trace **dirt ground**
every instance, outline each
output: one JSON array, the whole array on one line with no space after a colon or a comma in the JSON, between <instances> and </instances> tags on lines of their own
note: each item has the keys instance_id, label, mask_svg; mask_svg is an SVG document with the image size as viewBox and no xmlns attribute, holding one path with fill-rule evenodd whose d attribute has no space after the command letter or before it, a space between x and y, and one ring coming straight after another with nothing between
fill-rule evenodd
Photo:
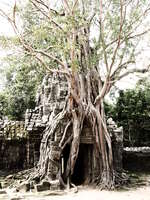
<instances>
[{"instance_id":1,"label":"dirt ground","mask_svg":"<svg viewBox=\"0 0 150 200\"><path fill-rule=\"evenodd\" d=\"M74 191L68 191L70 192L65 191L63 192L59 191L58 193L56 192L49 192L51 191L36 193L29 192L27 193L13 193L12 189L8 189L6 190L7 194L0 194L0 200L22 200L20 199L29 200L79 200L85 200L83 199L90 200L140 200L150 200L150 174L142 174L138 175L138 177L134 175L132 178L131 184L124 188L116 191L101 191L98 189L90 188L92 187L82 186L78 187L78 192L74 194Z\"/></svg>"},{"instance_id":2,"label":"dirt ground","mask_svg":"<svg viewBox=\"0 0 150 200\"><path fill-rule=\"evenodd\" d=\"M18 193L15 194L15 193L8 192L8 194L0 194L0 200L22 200L20 199L29 200L72 200L70 199L77 200L85 200L83 199L90 200L107 200L105 199L112 200L150 200L150 186L146 186L135 189L133 189L126 191L100 191L96 189L87 188L83 187L79 189L78 193L72 193L70 192L65 194L55 195L47 192L35 193L28 193L24 194Z\"/></svg>"}]
</instances>

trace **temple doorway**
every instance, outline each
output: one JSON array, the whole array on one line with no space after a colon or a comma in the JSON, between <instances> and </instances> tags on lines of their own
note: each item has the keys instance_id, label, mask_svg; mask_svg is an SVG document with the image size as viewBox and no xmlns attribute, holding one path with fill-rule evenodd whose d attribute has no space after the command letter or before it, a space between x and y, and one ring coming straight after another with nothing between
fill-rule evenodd
<instances>
[{"instance_id":1,"label":"temple doorway","mask_svg":"<svg viewBox=\"0 0 150 200\"><path fill-rule=\"evenodd\" d=\"M71 178L71 182L75 184L76 185L88 184L91 180L92 170L93 146L93 144L83 144L81 143L79 148L79 152L77 160L75 165L74 172ZM64 169L66 169L67 161L69 157L70 148L69 144L68 146L66 146L63 153L64 161Z\"/></svg>"}]
</instances>

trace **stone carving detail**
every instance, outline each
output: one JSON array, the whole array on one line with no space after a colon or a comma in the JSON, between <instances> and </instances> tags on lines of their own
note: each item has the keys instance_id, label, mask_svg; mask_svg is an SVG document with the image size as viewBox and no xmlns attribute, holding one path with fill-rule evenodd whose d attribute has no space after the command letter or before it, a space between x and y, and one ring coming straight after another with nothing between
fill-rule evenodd
<instances>
[{"instance_id":1,"label":"stone carving detail","mask_svg":"<svg viewBox=\"0 0 150 200\"><path fill-rule=\"evenodd\" d=\"M16 121L4 120L0 120L0 138L3 139L1 138L8 140L14 139L25 138L27 137L27 132L24 128L24 121Z\"/></svg>"},{"instance_id":2,"label":"stone carving detail","mask_svg":"<svg viewBox=\"0 0 150 200\"><path fill-rule=\"evenodd\" d=\"M43 80L42 84L39 87L37 91L36 100L36 106L34 110L27 110L25 116L25 127L29 134L29 139L28 146L34 146L32 150L28 151L28 159L30 163L30 167L31 166L33 165L33 160L32 162L30 161L33 153L35 151L34 147L36 146L36 151L40 149L40 145L41 139L43 132L46 128L48 126L49 118L52 115L50 114L55 115L61 111L65 103L65 99L67 94L68 88L67 82L66 81L64 77L56 74L52 75L46 75ZM58 151L54 150L53 146L51 141L55 141L55 146L58 146L60 140L63 132L61 125L57 127L55 135L51 135L50 148L51 156L51 158L54 157L58 156ZM53 161L50 167L49 165L49 171L59 171L55 169ZM34 159L36 162L34 160L35 165L38 159ZM66 122L62 122L63 127ZM34 137L34 142L33 140Z\"/></svg>"},{"instance_id":3,"label":"stone carving detail","mask_svg":"<svg viewBox=\"0 0 150 200\"><path fill-rule=\"evenodd\" d=\"M64 77L56 74L52 75L47 75L45 76L41 85L42 86L39 86L36 97L36 106L34 110L28 110L26 111L25 120L25 125L28 132L36 130L40 128L45 128L48 121L50 115L53 110L54 107L55 109L55 116L63 107L65 102L65 98L67 94L68 88L67 83Z\"/></svg>"}]
</instances>

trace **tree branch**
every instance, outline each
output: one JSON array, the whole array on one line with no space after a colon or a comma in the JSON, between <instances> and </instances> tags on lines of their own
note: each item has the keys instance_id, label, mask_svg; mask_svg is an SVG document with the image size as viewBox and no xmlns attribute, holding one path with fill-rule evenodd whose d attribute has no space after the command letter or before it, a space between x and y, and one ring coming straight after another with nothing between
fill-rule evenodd
<instances>
[{"instance_id":1,"label":"tree branch","mask_svg":"<svg viewBox=\"0 0 150 200\"><path fill-rule=\"evenodd\" d=\"M61 31L65 32L61 26L53 20L51 18L48 14L47 16L47 13L42 10L33 0L30 0L31 2L38 10L39 11L47 18L51 21L49 22L52 22L55 26L56 27L60 29Z\"/></svg>"},{"instance_id":2,"label":"tree branch","mask_svg":"<svg viewBox=\"0 0 150 200\"><path fill-rule=\"evenodd\" d=\"M56 57L52 55L41 50L35 50L37 49L33 50L37 53L39 53L49 58L54 60L55 61L63 67L63 69L67 69L67 66L60 60Z\"/></svg>"},{"instance_id":3,"label":"tree branch","mask_svg":"<svg viewBox=\"0 0 150 200\"><path fill-rule=\"evenodd\" d=\"M72 8L72 13L73 13L75 9L78 2L78 0L75 0L75 1Z\"/></svg>"},{"instance_id":4,"label":"tree branch","mask_svg":"<svg viewBox=\"0 0 150 200\"><path fill-rule=\"evenodd\" d=\"M106 49L106 46L104 38L103 24L102 19L102 8L103 10L102 4L102 0L100 0L100 39L98 40L101 40L102 44L103 52L104 56L104 60L107 71L108 73L108 67L109 69L108 65L108 61Z\"/></svg>"},{"instance_id":5,"label":"tree branch","mask_svg":"<svg viewBox=\"0 0 150 200\"><path fill-rule=\"evenodd\" d=\"M68 76L69 78L69 73L68 72L64 70L60 70L59 68L59 70L53 69L48 67L41 57L40 57L36 54L34 55L33 53L33 55L45 68L48 72L53 73L64 74Z\"/></svg>"},{"instance_id":6,"label":"tree branch","mask_svg":"<svg viewBox=\"0 0 150 200\"><path fill-rule=\"evenodd\" d=\"M126 32L125 35L125 37L121 37L121 45L124 41L125 42L126 39L131 39L142 36L143 35L149 32L150 29L146 29L148 30L142 32L138 34L136 34L133 36L131 36L132 33L138 28L139 28L140 25L139 22L136 26L135 28L134 26L134 30L133 30L129 33ZM150 6L148 6L146 10L145 8L144 14L143 12L136 20L132 21L132 23L130 23L130 26L134 25L135 23L141 21L139 20L145 17L145 16L148 12L150 10ZM112 45L118 41L118 39L116 39L110 42L111 43L106 44L106 48L107 48ZM131 0L130 4L132 2Z\"/></svg>"},{"instance_id":7,"label":"tree branch","mask_svg":"<svg viewBox=\"0 0 150 200\"><path fill-rule=\"evenodd\" d=\"M109 85L109 77L107 76L105 80L104 84L99 94L100 95L96 95L98 96L95 98L94 104L97 105L105 95Z\"/></svg>"},{"instance_id":8,"label":"tree branch","mask_svg":"<svg viewBox=\"0 0 150 200\"><path fill-rule=\"evenodd\" d=\"M43 6L47 9L49 9L48 5L45 4L44 1L40 0L33 0L37 3L42 5ZM32 4L32 1L32 0L30 0L28 1L31 1Z\"/></svg>"},{"instance_id":9,"label":"tree branch","mask_svg":"<svg viewBox=\"0 0 150 200\"><path fill-rule=\"evenodd\" d=\"M134 64L136 62L134 60L130 60L128 61L123 63L119 65L115 71L113 73L110 78L111 80L115 79L116 75L120 73L120 72L123 68L124 67L125 67L130 64Z\"/></svg>"},{"instance_id":10,"label":"tree branch","mask_svg":"<svg viewBox=\"0 0 150 200\"><path fill-rule=\"evenodd\" d=\"M120 7L121 5L120 10L120 27L117 41L117 45L115 49L112 57L112 61L110 66L108 69L106 64L107 71L107 75L103 86L101 90L99 95L95 98L94 104L97 105L100 101L105 95L108 90L109 86L110 78L111 71L114 64L118 49L119 49L120 45L121 35L124 21L125 17L125 13L123 17L123 5L122 0L120 0ZM102 23L102 12L100 15L100 23ZM102 0L100 1L101 3L101 11L102 9ZM105 50L103 47L103 51ZM104 54L105 56L105 51Z\"/></svg>"},{"instance_id":11,"label":"tree branch","mask_svg":"<svg viewBox=\"0 0 150 200\"><path fill-rule=\"evenodd\" d=\"M67 68L63 62L57 58L52 55L49 54L41 50L37 50L33 48L30 44L25 41L24 37L20 33L17 26L16 25L15 21L13 19L15 18L11 19L1 8L0 10L0 14L8 20L12 26L14 30L14 31L18 37L25 50L29 52L31 56L33 56L38 60L39 60L41 64L43 64L46 69L51 72L56 72L65 74L69 75L69 72ZM39 53L51 59L52 59L62 66L64 70L53 70L48 67L42 59L42 58L39 57L37 53ZM15 15L15 8L13 14L14 15Z\"/></svg>"},{"instance_id":12,"label":"tree branch","mask_svg":"<svg viewBox=\"0 0 150 200\"><path fill-rule=\"evenodd\" d=\"M133 68L133 69L127 71L118 77L116 81L120 80L126 76L132 73L145 73L149 71L150 65L150 63L146 68L142 69Z\"/></svg>"},{"instance_id":13,"label":"tree branch","mask_svg":"<svg viewBox=\"0 0 150 200\"><path fill-rule=\"evenodd\" d=\"M117 42L118 40L117 44L116 49L115 47L114 53L112 57L112 61L109 69L109 75L110 75L112 68L114 64L117 53L118 50L120 46L121 36L123 25L125 16L125 14L123 18L123 4L122 0L120 0L120 28L118 37Z\"/></svg>"},{"instance_id":14,"label":"tree branch","mask_svg":"<svg viewBox=\"0 0 150 200\"><path fill-rule=\"evenodd\" d=\"M148 33L149 31L150 33L150 28L140 33L133 35L129 37L126 38L128 39L132 39L138 37L139 37Z\"/></svg>"},{"instance_id":15,"label":"tree branch","mask_svg":"<svg viewBox=\"0 0 150 200\"><path fill-rule=\"evenodd\" d=\"M71 13L71 9L67 1L68 0L62 0L64 4L64 5L68 10L67 9L68 13Z\"/></svg>"}]
</instances>

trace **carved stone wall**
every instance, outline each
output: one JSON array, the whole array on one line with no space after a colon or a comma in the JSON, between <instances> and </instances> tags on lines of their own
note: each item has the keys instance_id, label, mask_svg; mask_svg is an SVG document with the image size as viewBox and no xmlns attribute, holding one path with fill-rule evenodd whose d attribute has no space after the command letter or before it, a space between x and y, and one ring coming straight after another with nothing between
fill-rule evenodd
<instances>
[{"instance_id":1,"label":"carved stone wall","mask_svg":"<svg viewBox=\"0 0 150 200\"><path fill-rule=\"evenodd\" d=\"M39 152L41 139L44 131L48 124L49 118L52 112L55 112L52 114L56 115L63 108L68 89L67 83L64 77L65 76L59 76L56 74L52 75L47 75L45 76L41 85L38 89L36 97L36 106L34 110L28 110L26 111L25 120L25 126L29 136L28 145L28 158L29 166L32 166L36 164L38 160L39 156ZM57 154L55 149L55 152L53 149L54 140L56 144L54 146L58 146L58 140L59 142L63 133L62 127L65 123L67 122L62 122L62 126L61 125L57 128L56 133L53 137L55 138L50 140L51 152L53 155ZM55 171L57 170L52 169Z\"/></svg>"},{"instance_id":2,"label":"carved stone wall","mask_svg":"<svg viewBox=\"0 0 150 200\"><path fill-rule=\"evenodd\" d=\"M150 172L150 147L126 147L125 149L124 147L123 156L123 166L125 170L127 170L137 172Z\"/></svg>"},{"instance_id":3,"label":"carved stone wall","mask_svg":"<svg viewBox=\"0 0 150 200\"><path fill-rule=\"evenodd\" d=\"M4 139L9 140L15 139L26 138L27 136L27 132L24 128L24 121L16 121L4 120L0 120L0 139Z\"/></svg>"},{"instance_id":4,"label":"carved stone wall","mask_svg":"<svg viewBox=\"0 0 150 200\"><path fill-rule=\"evenodd\" d=\"M0 123L0 169L10 170L17 169L23 169L27 167L26 152L27 137L27 133L24 128L24 122L22 121L17 121L1 120Z\"/></svg>"},{"instance_id":5,"label":"carved stone wall","mask_svg":"<svg viewBox=\"0 0 150 200\"><path fill-rule=\"evenodd\" d=\"M6 140L4 141L0 140L0 170L4 169L5 170L14 170L23 169L27 168L26 151L26 145L27 141L26 139L23 139L19 140Z\"/></svg>"},{"instance_id":6,"label":"carved stone wall","mask_svg":"<svg viewBox=\"0 0 150 200\"><path fill-rule=\"evenodd\" d=\"M30 132L44 128L47 126L48 120L51 113L54 109L55 107L55 115L63 108L68 89L67 83L64 77L56 74L52 74L54 75L47 75L45 76L41 85L42 86L39 86L36 97L36 106L34 110L27 110L26 112L25 121L25 125L28 132Z\"/></svg>"}]
</instances>

